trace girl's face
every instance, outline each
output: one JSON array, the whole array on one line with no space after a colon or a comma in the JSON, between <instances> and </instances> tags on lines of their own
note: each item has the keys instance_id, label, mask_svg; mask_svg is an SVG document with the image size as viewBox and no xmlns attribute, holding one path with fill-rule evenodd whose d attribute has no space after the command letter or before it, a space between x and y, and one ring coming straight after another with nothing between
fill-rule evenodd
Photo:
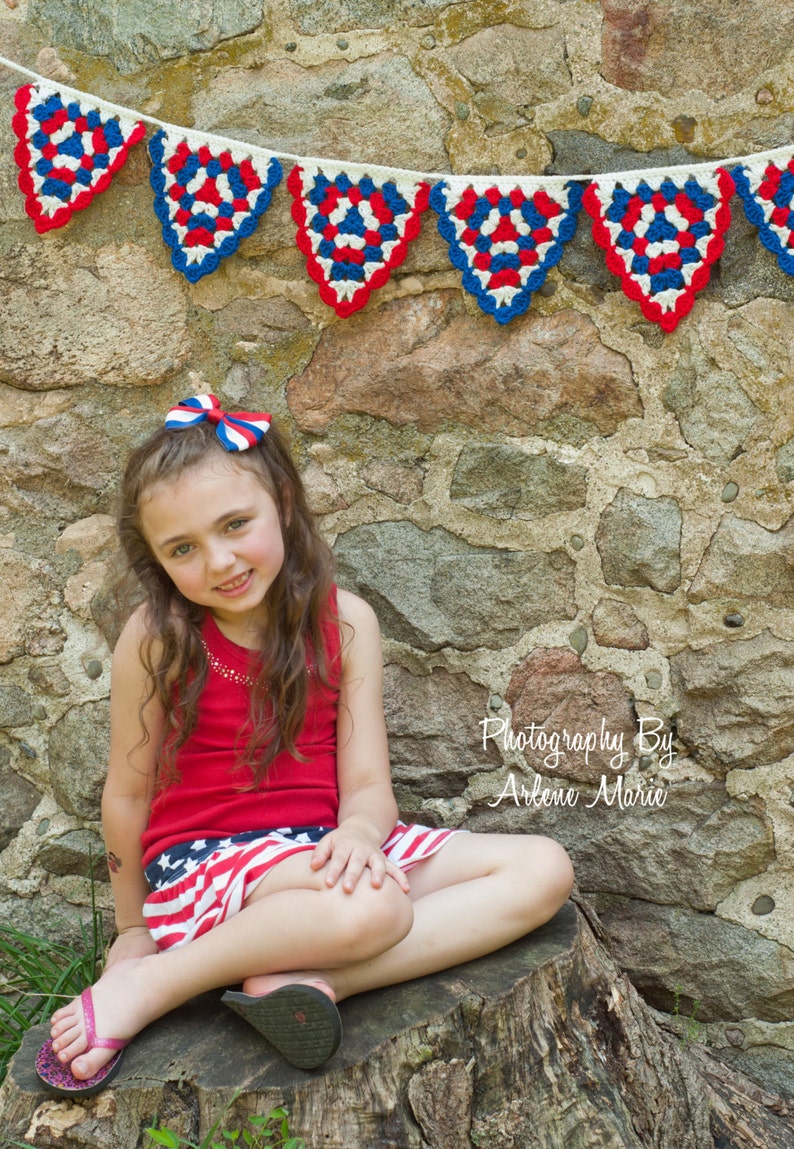
<instances>
[{"instance_id":1,"label":"girl's face","mask_svg":"<svg viewBox=\"0 0 794 1149\"><path fill-rule=\"evenodd\" d=\"M141 528L154 556L182 594L191 601L209 610L229 637L243 637L253 623L266 621L265 597L284 563L284 544L279 513L274 499L252 472L230 461L216 456L174 478L153 485L144 491L140 507Z\"/></svg>"}]
</instances>

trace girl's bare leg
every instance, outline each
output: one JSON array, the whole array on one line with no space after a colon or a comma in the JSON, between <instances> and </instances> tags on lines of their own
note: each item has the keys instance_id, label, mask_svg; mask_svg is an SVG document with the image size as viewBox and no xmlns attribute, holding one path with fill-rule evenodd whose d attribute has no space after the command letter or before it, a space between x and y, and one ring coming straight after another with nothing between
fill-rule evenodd
<instances>
[{"instance_id":1,"label":"girl's bare leg","mask_svg":"<svg viewBox=\"0 0 794 1149\"><path fill-rule=\"evenodd\" d=\"M363 879L351 893L325 886L322 874L309 869L309 851L285 860L272 873L283 872L270 888L265 880L257 890L262 896L252 899L241 912L190 943L167 952L115 963L93 987L97 1037L130 1038L153 1020L203 991L240 982L256 971L335 967L375 954L398 941L409 931L413 917L412 905L406 894L389 878L379 890ZM88 1049L82 1005L79 997L53 1015L51 1031L55 1051L77 1079L91 1078L113 1053L103 1048ZM293 883L292 888L279 888L285 880Z\"/></svg>"},{"instance_id":2,"label":"girl's bare leg","mask_svg":"<svg viewBox=\"0 0 794 1149\"><path fill-rule=\"evenodd\" d=\"M117 963L93 988L99 1037L131 1037L148 1023L202 991L243 981L247 993L266 993L289 981L324 982L338 1000L356 993L425 975L495 950L546 922L569 897L573 873L567 854L556 842L539 836L478 835L454 837L442 850L410 872L412 904L391 879L379 890L360 880L353 894L324 887L321 875L308 870L308 855L297 855L274 869L241 913L184 947L135 961ZM54 1015L52 1031L56 1049L78 1078L91 1077L112 1054L102 1048L86 1052L85 1027L78 999ZM305 865L305 888L286 887Z\"/></svg>"},{"instance_id":3,"label":"girl's bare leg","mask_svg":"<svg viewBox=\"0 0 794 1149\"><path fill-rule=\"evenodd\" d=\"M337 1001L361 992L432 973L491 952L533 930L551 918L569 897L574 875L568 855L558 843L541 836L466 834L451 839L441 851L409 872L415 920L409 933L392 948L363 960L333 968L300 970L287 975L252 976L243 982L246 992L264 994L290 981L326 981Z\"/></svg>"}]
</instances>

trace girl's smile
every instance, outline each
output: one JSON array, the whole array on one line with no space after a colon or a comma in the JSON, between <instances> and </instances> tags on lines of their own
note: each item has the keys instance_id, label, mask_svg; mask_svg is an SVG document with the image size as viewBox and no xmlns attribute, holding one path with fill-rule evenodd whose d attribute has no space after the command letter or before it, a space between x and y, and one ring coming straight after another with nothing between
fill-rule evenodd
<instances>
[{"instance_id":1,"label":"girl's smile","mask_svg":"<svg viewBox=\"0 0 794 1149\"><path fill-rule=\"evenodd\" d=\"M216 458L192 468L174 479L158 483L145 492L140 509L141 528L153 554L179 591L190 601L208 608L230 638L242 637L252 621L264 621L264 611L258 611L284 562L284 545L278 509L274 499L252 472L230 460Z\"/></svg>"}]
</instances>

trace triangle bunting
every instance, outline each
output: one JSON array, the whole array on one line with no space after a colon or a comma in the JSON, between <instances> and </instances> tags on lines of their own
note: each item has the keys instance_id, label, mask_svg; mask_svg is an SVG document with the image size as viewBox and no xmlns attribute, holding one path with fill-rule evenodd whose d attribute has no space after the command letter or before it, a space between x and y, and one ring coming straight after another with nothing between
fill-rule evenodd
<instances>
[{"instance_id":1,"label":"triangle bunting","mask_svg":"<svg viewBox=\"0 0 794 1149\"><path fill-rule=\"evenodd\" d=\"M25 84L16 92L13 128L18 141L13 154L19 169L18 184L25 197L26 210L39 233L64 226L75 211L85 209L95 196L108 188L114 174L126 161L129 149L146 134L143 121L104 115L88 103L63 96L58 89L43 82Z\"/></svg>"},{"instance_id":2,"label":"triangle bunting","mask_svg":"<svg viewBox=\"0 0 794 1149\"><path fill-rule=\"evenodd\" d=\"M494 181L488 178L473 178L462 185L459 181L441 181L432 188L430 203L439 216L439 232L448 243L451 262L462 271L464 288L474 295L481 308L503 324L527 310L533 294L545 281L548 270L560 261L565 243L575 234L582 198L582 187L573 181L552 196L537 182L527 179Z\"/></svg>"},{"instance_id":3,"label":"triangle bunting","mask_svg":"<svg viewBox=\"0 0 794 1149\"><path fill-rule=\"evenodd\" d=\"M725 234L730 222L729 200L734 190L733 178L724 168L717 168L710 178L682 175L678 180L671 174L637 173L596 179L585 189L583 204L593 220L593 238L604 249L609 270L620 278L625 295L639 303L644 315L669 333L691 309L697 292L707 285L711 267L723 251Z\"/></svg>"},{"instance_id":4,"label":"triangle bunting","mask_svg":"<svg viewBox=\"0 0 794 1149\"><path fill-rule=\"evenodd\" d=\"M794 274L794 155L783 167L773 163L756 165L743 163L732 170L736 189L743 201L746 216L751 223L758 228L761 243L776 256L781 269L788 274Z\"/></svg>"},{"instance_id":5,"label":"triangle bunting","mask_svg":"<svg viewBox=\"0 0 794 1149\"><path fill-rule=\"evenodd\" d=\"M282 166L274 155L265 163L254 160L243 146L232 148L190 142L190 134L180 129L160 129L151 140L149 150L154 165L150 177L155 196L155 212L162 225L163 239L172 250L172 265L192 283L216 270L221 260L236 251L242 238L252 234L271 201L272 191L282 178Z\"/></svg>"},{"instance_id":6,"label":"triangle bunting","mask_svg":"<svg viewBox=\"0 0 794 1149\"><path fill-rule=\"evenodd\" d=\"M402 178L396 173L380 185L367 173L356 181L340 166L305 162L295 166L286 183L293 197L292 215L298 227L296 241L306 258L308 273L318 285L320 296L341 317L346 317L364 306L373 290L385 285L394 268L403 263L409 243L419 234L422 212L428 208L429 184L420 180Z\"/></svg>"}]
</instances>

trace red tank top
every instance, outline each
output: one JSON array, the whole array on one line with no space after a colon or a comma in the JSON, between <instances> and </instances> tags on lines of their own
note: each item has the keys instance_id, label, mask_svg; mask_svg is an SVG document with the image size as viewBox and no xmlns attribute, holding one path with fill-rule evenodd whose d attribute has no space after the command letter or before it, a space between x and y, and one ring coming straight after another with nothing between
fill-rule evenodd
<instances>
[{"instance_id":1,"label":"red tank top","mask_svg":"<svg viewBox=\"0 0 794 1149\"><path fill-rule=\"evenodd\" d=\"M243 750L250 734L250 689L257 655L224 637L209 612L201 630L209 665L207 681L199 701L197 725L177 755L178 780L153 799L148 825L142 836L144 867L165 849L180 842L206 838L222 838L247 831L275 829L292 826L337 826L338 794L336 763L336 737L340 644L338 625L330 619L323 624L327 664L333 688L323 686L311 669L306 718L295 747L306 760L302 762L284 750L273 760L261 785L255 790L243 788L251 783L251 768L236 766L236 748ZM335 612L335 587L330 600Z\"/></svg>"}]
</instances>

